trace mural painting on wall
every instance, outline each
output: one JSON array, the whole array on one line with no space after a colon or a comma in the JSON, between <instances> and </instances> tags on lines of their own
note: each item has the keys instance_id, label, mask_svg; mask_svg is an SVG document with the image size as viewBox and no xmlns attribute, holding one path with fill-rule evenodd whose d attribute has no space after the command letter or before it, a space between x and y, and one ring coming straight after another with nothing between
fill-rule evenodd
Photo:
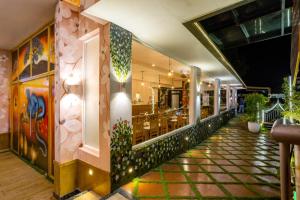
<instances>
[{"instance_id":1,"label":"mural painting on wall","mask_svg":"<svg viewBox=\"0 0 300 200\"><path fill-rule=\"evenodd\" d=\"M54 23L51 27L50 25L50 35L49 40L50 48L49 46L50 62L49 60L50 64L50 71L54 70L55 68L55 30Z\"/></svg>"},{"instance_id":2,"label":"mural painting on wall","mask_svg":"<svg viewBox=\"0 0 300 200\"><path fill-rule=\"evenodd\" d=\"M11 99L12 107L12 114L13 112L12 119L13 128L12 131L12 149L17 152L18 152L18 130L19 122L18 107L19 103L18 92L18 85L12 85L12 101Z\"/></svg>"},{"instance_id":3,"label":"mural painting on wall","mask_svg":"<svg viewBox=\"0 0 300 200\"><path fill-rule=\"evenodd\" d=\"M48 54L49 56L48 49L48 29L46 29L38 35L32 39L32 76L44 73L48 71Z\"/></svg>"},{"instance_id":4,"label":"mural painting on wall","mask_svg":"<svg viewBox=\"0 0 300 200\"><path fill-rule=\"evenodd\" d=\"M19 78L22 79L30 77L31 73L30 64L30 42L28 42L22 46L19 50L18 68L17 73L20 73Z\"/></svg>"},{"instance_id":5,"label":"mural painting on wall","mask_svg":"<svg viewBox=\"0 0 300 200\"><path fill-rule=\"evenodd\" d=\"M49 102L48 104L49 96L49 78L43 78L37 80L31 81L24 83L20 86L20 155L29 160L31 163L36 165L43 170L48 171L48 124L49 116L48 118Z\"/></svg>"},{"instance_id":6,"label":"mural painting on wall","mask_svg":"<svg viewBox=\"0 0 300 200\"><path fill-rule=\"evenodd\" d=\"M12 81L15 81L17 79L17 75L18 61L18 52L17 50L13 52L12 55Z\"/></svg>"}]
</instances>

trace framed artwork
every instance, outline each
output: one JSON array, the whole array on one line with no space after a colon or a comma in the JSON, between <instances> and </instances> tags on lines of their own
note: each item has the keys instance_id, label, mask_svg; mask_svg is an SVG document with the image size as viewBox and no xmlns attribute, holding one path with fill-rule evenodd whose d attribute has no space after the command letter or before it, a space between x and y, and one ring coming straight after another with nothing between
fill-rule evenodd
<instances>
[{"instance_id":1,"label":"framed artwork","mask_svg":"<svg viewBox=\"0 0 300 200\"><path fill-rule=\"evenodd\" d=\"M46 29L38 35L32 39L32 58L31 56L32 64L32 76L38 75L44 73L48 71L48 57L49 53L48 38L48 29Z\"/></svg>"},{"instance_id":2,"label":"framed artwork","mask_svg":"<svg viewBox=\"0 0 300 200\"><path fill-rule=\"evenodd\" d=\"M49 78L48 77L22 83L20 86L20 134L19 151L21 156L28 160L33 164L37 166L44 171L48 172L48 155L49 151L48 146L48 138L49 114L48 116L49 108Z\"/></svg>"},{"instance_id":3,"label":"framed artwork","mask_svg":"<svg viewBox=\"0 0 300 200\"><path fill-rule=\"evenodd\" d=\"M30 42L26 42L19 50L18 68L19 78L20 79L24 79L30 77L31 73L30 64Z\"/></svg>"},{"instance_id":4,"label":"framed artwork","mask_svg":"<svg viewBox=\"0 0 300 200\"><path fill-rule=\"evenodd\" d=\"M15 85L12 85L11 101L12 119L12 134L11 138L12 142L12 149L16 152L18 152L19 138L19 130L18 132L19 126L19 92L18 90L19 88L17 84L13 84Z\"/></svg>"},{"instance_id":5,"label":"framed artwork","mask_svg":"<svg viewBox=\"0 0 300 200\"><path fill-rule=\"evenodd\" d=\"M51 25L50 28L50 32L49 43L50 43L49 47L50 49L49 48L50 58L50 71L54 70L55 68L55 36L54 25Z\"/></svg>"},{"instance_id":6,"label":"framed artwork","mask_svg":"<svg viewBox=\"0 0 300 200\"><path fill-rule=\"evenodd\" d=\"M17 50L13 52L12 55L12 79L14 82L17 78L18 61L18 50Z\"/></svg>"}]
</instances>

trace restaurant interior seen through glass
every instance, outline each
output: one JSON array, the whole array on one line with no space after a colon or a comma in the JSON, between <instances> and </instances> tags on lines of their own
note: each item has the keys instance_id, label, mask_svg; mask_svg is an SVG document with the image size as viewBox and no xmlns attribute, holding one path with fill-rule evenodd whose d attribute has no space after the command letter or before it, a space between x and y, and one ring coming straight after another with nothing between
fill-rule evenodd
<instances>
[{"instance_id":1,"label":"restaurant interior seen through glass","mask_svg":"<svg viewBox=\"0 0 300 200\"><path fill-rule=\"evenodd\" d=\"M137 144L159 136L180 128L189 124L189 99L190 77L191 68L187 66L136 41L133 41L132 48L132 114L133 136L133 145ZM201 120L214 114L214 82L202 81L201 83ZM221 111L226 109L226 90L221 89Z\"/></svg>"}]
</instances>

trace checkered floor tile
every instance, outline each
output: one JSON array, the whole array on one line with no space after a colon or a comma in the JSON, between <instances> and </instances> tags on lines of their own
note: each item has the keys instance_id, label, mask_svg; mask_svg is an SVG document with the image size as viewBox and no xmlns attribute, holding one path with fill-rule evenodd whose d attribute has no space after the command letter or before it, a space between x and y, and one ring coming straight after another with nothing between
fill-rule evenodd
<instances>
[{"instance_id":1,"label":"checkered floor tile","mask_svg":"<svg viewBox=\"0 0 300 200\"><path fill-rule=\"evenodd\" d=\"M139 199L239 199L280 199L280 191L279 178L277 173L279 166L279 145L267 134L256 134L250 133L239 125L238 119L233 119L228 126L222 128L203 143L154 169L141 177L137 178L130 183L121 188Z\"/></svg>"}]
</instances>

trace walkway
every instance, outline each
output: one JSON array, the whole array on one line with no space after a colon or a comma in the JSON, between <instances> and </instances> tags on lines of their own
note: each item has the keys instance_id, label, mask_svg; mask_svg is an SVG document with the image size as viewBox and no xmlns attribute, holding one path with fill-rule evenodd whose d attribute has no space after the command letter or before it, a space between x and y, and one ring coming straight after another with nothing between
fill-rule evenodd
<instances>
[{"instance_id":1,"label":"walkway","mask_svg":"<svg viewBox=\"0 0 300 200\"><path fill-rule=\"evenodd\" d=\"M45 177L33 169L21 160L11 152L0 153L0 199L3 200L46 200L55 199L52 196L54 188L53 189L53 184L48 181Z\"/></svg>"},{"instance_id":2,"label":"walkway","mask_svg":"<svg viewBox=\"0 0 300 200\"><path fill-rule=\"evenodd\" d=\"M277 176L277 172L279 167L279 145L266 134L256 134L250 133L243 128L239 126L238 119L233 119L227 127L222 128L210 138L193 149L164 164L141 177L126 185L121 188L139 199L225 199L280 199L279 180Z\"/></svg>"}]
</instances>

